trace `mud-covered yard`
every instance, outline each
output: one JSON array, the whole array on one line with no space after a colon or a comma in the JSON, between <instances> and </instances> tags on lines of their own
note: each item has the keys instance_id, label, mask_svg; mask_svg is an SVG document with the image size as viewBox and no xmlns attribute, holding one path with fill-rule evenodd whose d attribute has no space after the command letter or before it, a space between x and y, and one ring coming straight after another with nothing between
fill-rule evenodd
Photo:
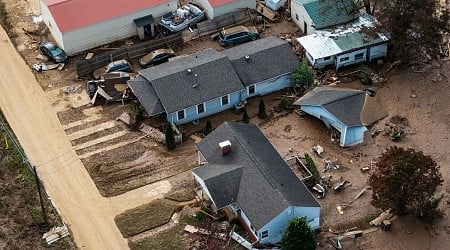
<instances>
[{"instance_id":1,"label":"mud-covered yard","mask_svg":"<svg viewBox=\"0 0 450 250\"><path fill-rule=\"evenodd\" d=\"M448 61L442 60L425 69L424 73L414 73L407 68L393 70L385 74L389 61L382 65L370 65L386 80L375 85L376 96L388 112L388 116L374 125L382 129L391 117L397 115L407 119L406 137L399 142L392 142L388 137L381 134L372 137L368 136L363 144L345 150L331 140L330 131L319 121L308 116L300 116L296 113L284 111L279 113L273 111L278 104L280 95L291 94L289 89L263 97L268 111L272 114L269 119L263 121L256 117L259 99L251 99L247 107L252 123L256 123L283 157L307 153L312 156L322 176L332 176L332 181L347 180L353 184L339 193L330 192L318 202L322 205L322 232L326 232L330 228L337 230L368 227L367 220L380 212L370 205L371 191L367 191L340 215L336 207L349 201L365 187L369 172L362 172L360 168L368 166L389 146L411 147L432 155L441 168L445 182L441 189L445 194L442 204L443 211L448 213L449 171L450 152L449 147L450 101L448 72L450 68ZM186 178L186 172L196 166L195 140L189 136L202 130L206 120L201 121L200 125L188 124L181 127L186 136L175 151L168 152L164 146L147 138L145 134L131 129L116 119L122 112L129 112L130 104L123 105L119 103L91 106L84 88L86 79L76 79L75 62L84 58L83 54L72 58L62 71L53 70L34 74L48 95L72 144L103 196L114 196L142 186L168 178L175 183L180 181L173 178ZM446 230L450 222L446 216L435 224L435 233L425 230L421 223L408 217L395 220L391 232L378 231L353 241L344 241L344 246L353 249L379 248L396 249L445 249L450 243ZM1 0L6 2L12 37L18 50L30 66L42 62L38 57L37 42L46 37L40 33L42 29L30 21L33 14L27 1ZM300 35L299 30L289 21L286 13L276 22L271 23L261 36L275 35L292 38ZM210 47L223 50L218 44L207 37L188 42L173 49L180 56ZM239 121L243 118L229 110L210 117L214 128L224 121ZM343 77L337 87L364 89L368 88L355 79ZM339 163L340 168L329 172L323 173L323 162L326 158ZM325 233L320 233L320 248L330 248ZM311 147L321 145L325 151L321 158L312 152ZM151 119L146 121L150 124L160 124ZM101 53L101 48L94 53ZM27 36L22 28L28 31Z\"/></svg>"}]
</instances>

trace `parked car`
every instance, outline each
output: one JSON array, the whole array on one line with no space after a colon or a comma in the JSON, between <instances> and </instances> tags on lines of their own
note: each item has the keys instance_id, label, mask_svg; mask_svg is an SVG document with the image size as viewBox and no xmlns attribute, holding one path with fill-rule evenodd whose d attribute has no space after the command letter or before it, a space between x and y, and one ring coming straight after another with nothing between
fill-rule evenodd
<instances>
[{"instance_id":1,"label":"parked car","mask_svg":"<svg viewBox=\"0 0 450 250\"><path fill-rule=\"evenodd\" d=\"M219 38L219 42L222 46L226 47L230 45L235 44L242 43L257 39L259 35L255 28L248 28L244 26L237 26L227 29L223 29L220 33Z\"/></svg>"},{"instance_id":2,"label":"parked car","mask_svg":"<svg viewBox=\"0 0 450 250\"><path fill-rule=\"evenodd\" d=\"M39 48L42 54L48 57L52 62L57 63L63 63L67 62L68 58L66 53L61 49L51 42L49 41L44 41L40 44Z\"/></svg>"},{"instance_id":3,"label":"parked car","mask_svg":"<svg viewBox=\"0 0 450 250\"><path fill-rule=\"evenodd\" d=\"M204 11L197 6L191 3L188 3L175 11L164 14L161 21L158 23L165 28L171 32L177 32L192 26L198 22L204 19L205 17Z\"/></svg>"},{"instance_id":4,"label":"parked car","mask_svg":"<svg viewBox=\"0 0 450 250\"><path fill-rule=\"evenodd\" d=\"M172 57L176 56L176 55L173 50L169 48L170 49L159 49L151 52L143 57L140 58L139 61L140 66L145 67L149 66L150 65L157 65L166 62Z\"/></svg>"},{"instance_id":5,"label":"parked car","mask_svg":"<svg viewBox=\"0 0 450 250\"><path fill-rule=\"evenodd\" d=\"M131 72L132 71L132 67L130 62L126 60L117 60L119 61L114 61L110 63L106 66L106 72L104 73L109 73L115 71L127 72Z\"/></svg>"},{"instance_id":6,"label":"parked car","mask_svg":"<svg viewBox=\"0 0 450 250\"><path fill-rule=\"evenodd\" d=\"M95 80L91 80L86 83L86 91L89 97L92 98L97 90L98 86L98 83L101 81Z\"/></svg>"}]
</instances>

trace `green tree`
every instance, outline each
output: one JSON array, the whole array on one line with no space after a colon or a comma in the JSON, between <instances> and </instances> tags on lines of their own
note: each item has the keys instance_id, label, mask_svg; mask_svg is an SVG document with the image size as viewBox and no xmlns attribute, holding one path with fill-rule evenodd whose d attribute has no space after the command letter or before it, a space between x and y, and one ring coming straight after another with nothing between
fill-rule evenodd
<instances>
[{"instance_id":1,"label":"green tree","mask_svg":"<svg viewBox=\"0 0 450 250\"><path fill-rule=\"evenodd\" d=\"M260 119L264 119L268 117L267 112L266 114L265 104L263 98L260 98L259 105L259 109L258 114L257 114Z\"/></svg>"},{"instance_id":2,"label":"green tree","mask_svg":"<svg viewBox=\"0 0 450 250\"><path fill-rule=\"evenodd\" d=\"M321 177L319 171L318 171L316 166L313 160L309 155L310 154L305 153L304 155L306 163L306 166L311 173L314 179L314 183L319 183L321 179Z\"/></svg>"},{"instance_id":3,"label":"green tree","mask_svg":"<svg viewBox=\"0 0 450 250\"><path fill-rule=\"evenodd\" d=\"M249 123L250 119L249 117L246 109L244 109L243 113L242 122L247 123Z\"/></svg>"},{"instance_id":4,"label":"green tree","mask_svg":"<svg viewBox=\"0 0 450 250\"><path fill-rule=\"evenodd\" d=\"M286 229L283 234L281 245L281 249L286 250L312 250L316 249L316 241L314 233L308 225L305 217L299 217L290 221Z\"/></svg>"},{"instance_id":5,"label":"green tree","mask_svg":"<svg viewBox=\"0 0 450 250\"><path fill-rule=\"evenodd\" d=\"M390 40L393 47L389 53L399 60L413 64L423 63L431 58L435 58L439 55L444 36L449 30L448 22L449 18L448 9L441 10L439 0L388 0L381 3L378 18L383 25L390 33Z\"/></svg>"},{"instance_id":6,"label":"green tree","mask_svg":"<svg viewBox=\"0 0 450 250\"><path fill-rule=\"evenodd\" d=\"M434 205L432 201L437 187L443 182L443 180L436 163L430 156L426 156L420 151L417 152L413 149L405 149L397 147L391 147L377 159L376 168L375 172L369 177L369 184L373 190L372 199L372 204L376 207L383 209L387 209L392 208L393 212L400 214L404 214L412 212L419 214L424 214L424 210L428 210Z\"/></svg>"},{"instance_id":7,"label":"green tree","mask_svg":"<svg viewBox=\"0 0 450 250\"><path fill-rule=\"evenodd\" d=\"M206 125L204 130L204 134L207 135L212 132L212 125L210 120L209 119L206 121Z\"/></svg>"},{"instance_id":8,"label":"green tree","mask_svg":"<svg viewBox=\"0 0 450 250\"><path fill-rule=\"evenodd\" d=\"M313 84L314 82L314 77L312 69L309 66L307 60L303 58L298 68L296 68L292 71L291 76L291 83L295 90L295 86L298 85L302 86L303 88L307 88Z\"/></svg>"},{"instance_id":9,"label":"green tree","mask_svg":"<svg viewBox=\"0 0 450 250\"><path fill-rule=\"evenodd\" d=\"M166 122L165 129L166 146L168 150L172 150L175 149L176 145L175 138L175 134L171 124Z\"/></svg>"}]
</instances>

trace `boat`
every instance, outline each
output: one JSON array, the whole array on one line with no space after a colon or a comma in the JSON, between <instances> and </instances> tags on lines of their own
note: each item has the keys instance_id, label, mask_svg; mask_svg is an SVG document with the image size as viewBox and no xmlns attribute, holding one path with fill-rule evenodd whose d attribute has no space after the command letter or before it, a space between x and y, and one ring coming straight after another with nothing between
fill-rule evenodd
<instances>
[{"instance_id":1,"label":"boat","mask_svg":"<svg viewBox=\"0 0 450 250\"><path fill-rule=\"evenodd\" d=\"M205 18L204 10L201 9L197 6L191 3L188 3L175 11L164 14L161 21L159 23L161 26L167 29L172 33L181 31L187 28L192 26Z\"/></svg>"}]
</instances>

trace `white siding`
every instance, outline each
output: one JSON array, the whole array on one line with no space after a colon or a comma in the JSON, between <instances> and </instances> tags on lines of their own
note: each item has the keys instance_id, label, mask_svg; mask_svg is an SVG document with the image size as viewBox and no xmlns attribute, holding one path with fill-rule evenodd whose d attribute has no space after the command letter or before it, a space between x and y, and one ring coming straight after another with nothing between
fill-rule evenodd
<instances>
[{"instance_id":1,"label":"white siding","mask_svg":"<svg viewBox=\"0 0 450 250\"><path fill-rule=\"evenodd\" d=\"M256 9L256 1L254 0L236 0L230 3L215 7L213 12L213 16L212 18L228 13L235 11L240 8L245 8Z\"/></svg>"},{"instance_id":2,"label":"white siding","mask_svg":"<svg viewBox=\"0 0 450 250\"><path fill-rule=\"evenodd\" d=\"M40 0L41 14L43 18L43 21L47 26L55 41L58 46L64 49L64 45L63 38L58 26L57 25L50 12L50 11L44 2L44 0Z\"/></svg>"},{"instance_id":3,"label":"white siding","mask_svg":"<svg viewBox=\"0 0 450 250\"><path fill-rule=\"evenodd\" d=\"M301 29L305 36L306 35L313 34L315 30L311 25L312 25L312 20L306 11L302 4L300 4L292 0L291 3L291 17L295 24ZM306 22L307 26L307 31L305 35L305 33L304 26L304 22Z\"/></svg>"},{"instance_id":4,"label":"white siding","mask_svg":"<svg viewBox=\"0 0 450 250\"><path fill-rule=\"evenodd\" d=\"M256 1L254 0L236 0L227 4L225 4L220 6L212 7L208 0L194 0L194 4L196 3L203 8L208 19L212 19L215 17L228 13L232 12L240 8L245 8L256 9Z\"/></svg>"},{"instance_id":5,"label":"white siding","mask_svg":"<svg viewBox=\"0 0 450 250\"><path fill-rule=\"evenodd\" d=\"M209 190L208 190L206 185L203 179L198 176L193 172L192 172L197 182L201 185L202 189L206 194L211 201L213 202L214 206L216 206L217 209L217 207L213 199L212 198L211 194L209 192Z\"/></svg>"},{"instance_id":6,"label":"white siding","mask_svg":"<svg viewBox=\"0 0 450 250\"><path fill-rule=\"evenodd\" d=\"M212 19L214 15L213 9L208 0L195 0L194 3L195 4L199 5L204 11L205 9L205 13L208 19Z\"/></svg>"},{"instance_id":7,"label":"white siding","mask_svg":"<svg viewBox=\"0 0 450 250\"><path fill-rule=\"evenodd\" d=\"M366 52L367 52L366 48L362 48L362 49L354 51L339 55L336 58L336 69L338 69L344 66L346 66L366 61ZM363 58L362 58L358 60L355 59L355 55L360 53L362 53L364 54ZM342 61L340 60L347 58L348 56L348 60Z\"/></svg>"},{"instance_id":8,"label":"white siding","mask_svg":"<svg viewBox=\"0 0 450 250\"><path fill-rule=\"evenodd\" d=\"M133 36L137 34L136 26L134 23L134 19L152 14L154 18L159 17L168 12L175 10L177 7L177 1L171 1L171 2L163 4L129 14L121 16L95 24L66 32L63 35L63 49L70 55L116 41L125 38Z\"/></svg>"}]
</instances>

